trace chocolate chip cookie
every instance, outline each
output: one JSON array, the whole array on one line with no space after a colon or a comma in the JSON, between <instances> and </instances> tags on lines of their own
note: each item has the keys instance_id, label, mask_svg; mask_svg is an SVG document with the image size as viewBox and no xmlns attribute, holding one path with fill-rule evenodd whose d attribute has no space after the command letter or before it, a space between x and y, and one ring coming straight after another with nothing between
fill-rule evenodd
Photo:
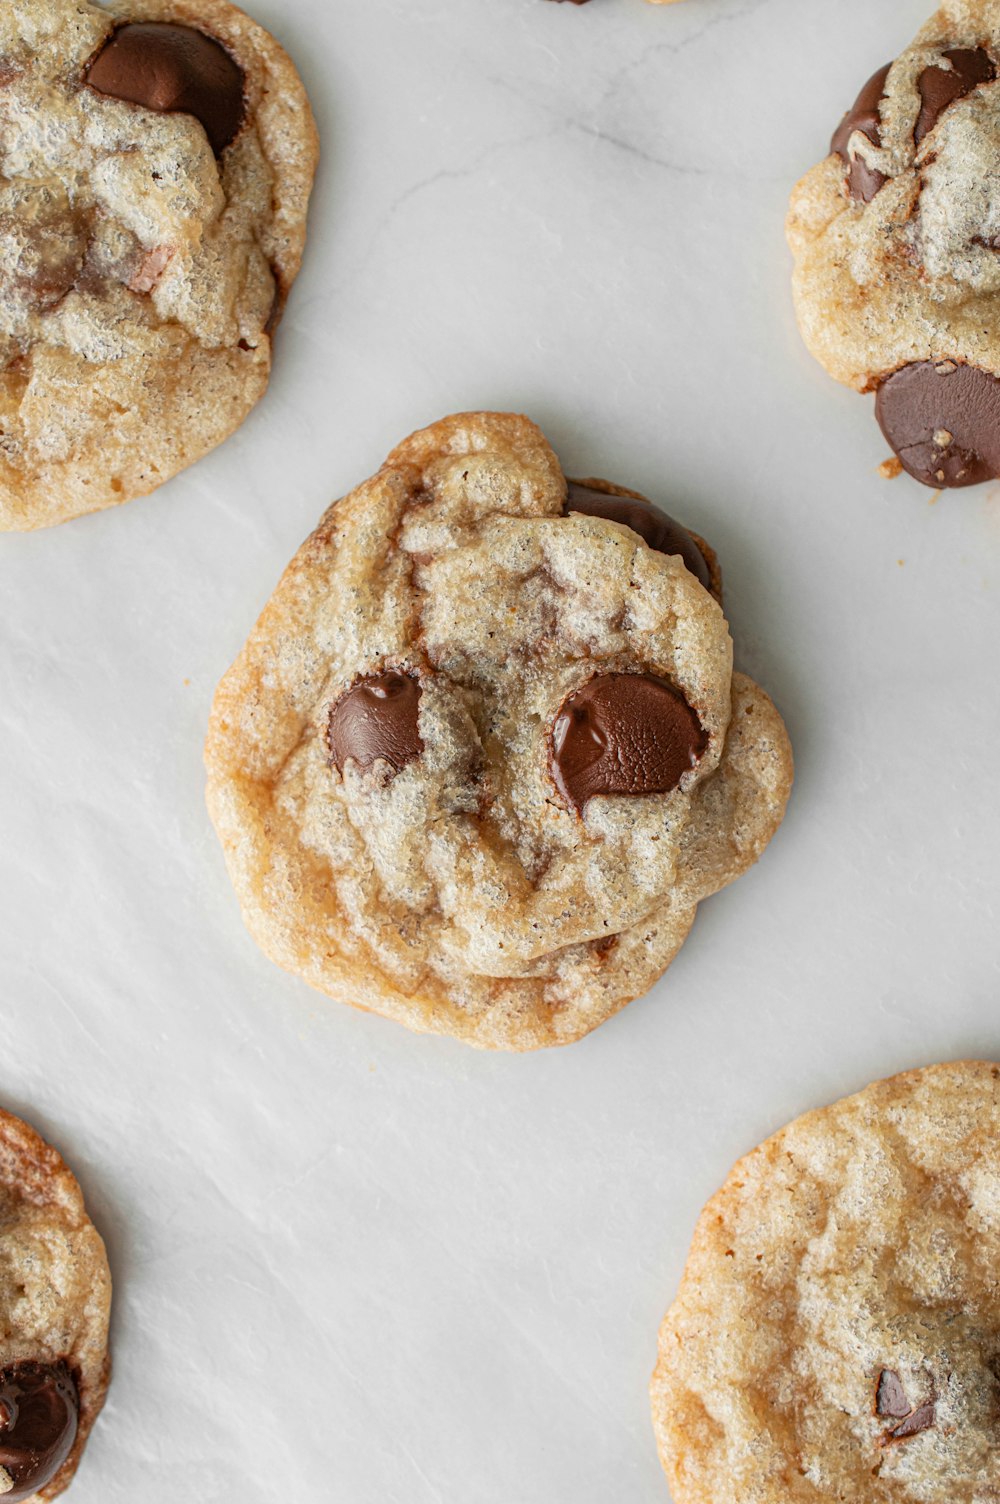
<instances>
[{"instance_id":1,"label":"chocolate chip cookie","mask_svg":"<svg viewBox=\"0 0 1000 1504\"><path fill-rule=\"evenodd\" d=\"M664 1321L652 1393L655 1428L675 1504L980 1504L1000 1498L1000 1456L996 1440L1000 1381L1000 1065L967 1061L900 1075L792 1123L740 1162L700 1218L678 1298Z\"/></svg>"},{"instance_id":2,"label":"chocolate chip cookie","mask_svg":"<svg viewBox=\"0 0 1000 1504\"><path fill-rule=\"evenodd\" d=\"M228 437L266 391L273 334L301 259L318 143L308 102L295 69L275 40L227 0L4 0L0 19L0 529L43 527L150 492Z\"/></svg>"},{"instance_id":3,"label":"chocolate chip cookie","mask_svg":"<svg viewBox=\"0 0 1000 1504\"><path fill-rule=\"evenodd\" d=\"M649 988L678 952L702 900L755 862L781 822L793 773L783 724L766 694L732 668L732 643L717 597L722 585L713 550L636 494L598 479L569 484L542 433L522 416L470 413L445 420L403 442L373 479L333 506L297 556L217 695L208 740L209 803L249 927L269 956L337 999L485 1047L529 1049L576 1040Z\"/></svg>"},{"instance_id":4,"label":"chocolate chip cookie","mask_svg":"<svg viewBox=\"0 0 1000 1504\"><path fill-rule=\"evenodd\" d=\"M787 233L795 256L794 291L800 326L809 349L838 381L876 395L876 417L897 458L889 464L933 488L969 486L1000 475L1000 152L1000 5L996 0L948 0L905 53L872 76L834 134L830 156L803 179L793 193Z\"/></svg>"},{"instance_id":5,"label":"chocolate chip cookie","mask_svg":"<svg viewBox=\"0 0 1000 1504\"><path fill-rule=\"evenodd\" d=\"M103 1243L86 1214L80 1187L57 1153L24 1123L0 1110L0 1472L0 1496L6 1504L50 1500L62 1493L74 1476L88 1436L104 1402L110 1371L107 1348L111 1285Z\"/></svg>"}]
</instances>

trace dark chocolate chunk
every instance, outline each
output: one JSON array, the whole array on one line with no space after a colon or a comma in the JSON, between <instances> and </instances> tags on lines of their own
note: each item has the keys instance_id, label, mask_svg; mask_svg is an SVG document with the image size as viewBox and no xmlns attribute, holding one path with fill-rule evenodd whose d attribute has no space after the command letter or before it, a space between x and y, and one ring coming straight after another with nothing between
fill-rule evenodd
<instances>
[{"instance_id":1,"label":"dark chocolate chunk","mask_svg":"<svg viewBox=\"0 0 1000 1504\"><path fill-rule=\"evenodd\" d=\"M892 1370L883 1370L879 1376L876 1394L876 1415L881 1418L903 1418L910 1415L912 1407L906 1395L898 1373Z\"/></svg>"},{"instance_id":2,"label":"dark chocolate chunk","mask_svg":"<svg viewBox=\"0 0 1000 1504\"><path fill-rule=\"evenodd\" d=\"M118 28L87 70L87 83L100 93L159 112L191 114L201 122L216 155L220 155L239 133L245 110L243 72L226 49L213 38L191 27L168 23L131 23Z\"/></svg>"},{"instance_id":3,"label":"dark chocolate chunk","mask_svg":"<svg viewBox=\"0 0 1000 1504\"><path fill-rule=\"evenodd\" d=\"M952 104L967 95L980 84L996 79L995 64L983 48L946 50L943 55L952 65L950 69L937 66L925 68L919 77L918 84L922 105L914 131L914 141L918 145L937 123L942 113Z\"/></svg>"},{"instance_id":4,"label":"dark chocolate chunk","mask_svg":"<svg viewBox=\"0 0 1000 1504\"><path fill-rule=\"evenodd\" d=\"M393 670L361 680L339 698L330 711L327 733L328 745L332 761L342 772L347 761L353 761L364 769L381 760L390 763L398 773L424 750L418 727L418 715L421 690L418 681L411 676Z\"/></svg>"},{"instance_id":5,"label":"dark chocolate chunk","mask_svg":"<svg viewBox=\"0 0 1000 1504\"><path fill-rule=\"evenodd\" d=\"M1000 379L979 368L947 361L921 362L905 366L882 381L876 396L876 415L883 433L910 476L933 488L967 487L1000 476Z\"/></svg>"},{"instance_id":6,"label":"dark chocolate chunk","mask_svg":"<svg viewBox=\"0 0 1000 1504\"><path fill-rule=\"evenodd\" d=\"M668 555L680 557L690 572L695 575L706 589L712 589L711 575L707 562L691 535L676 521L654 504L627 497L609 494L572 482L568 486L568 495L564 512L597 516L626 525L641 536L650 548Z\"/></svg>"},{"instance_id":7,"label":"dark chocolate chunk","mask_svg":"<svg viewBox=\"0 0 1000 1504\"><path fill-rule=\"evenodd\" d=\"M895 1427L889 1430L883 1438L883 1445L911 1438L934 1426L936 1415L936 1402L932 1399L925 1402L915 1409Z\"/></svg>"},{"instance_id":8,"label":"dark chocolate chunk","mask_svg":"<svg viewBox=\"0 0 1000 1504\"><path fill-rule=\"evenodd\" d=\"M864 86L855 103L844 117L834 134L831 143L831 151L839 154L848 169L847 180L848 192L854 200L867 203L873 199L887 180L884 174L869 166L860 156L852 156L849 150L849 142L855 131L861 131L874 146L881 146L881 126L880 105L884 95L886 81L892 64L888 64L873 75Z\"/></svg>"},{"instance_id":9,"label":"dark chocolate chunk","mask_svg":"<svg viewBox=\"0 0 1000 1504\"><path fill-rule=\"evenodd\" d=\"M75 1441L78 1424L78 1398L75 1384L66 1366L27 1361L14 1364L0 1371L0 1465L13 1481L13 1489L1 1494L5 1504L13 1504L29 1498L53 1479L68 1457Z\"/></svg>"},{"instance_id":10,"label":"dark chocolate chunk","mask_svg":"<svg viewBox=\"0 0 1000 1504\"><path fill-rule=\"evenodd\" d=\"M616 673L596 676L564 701L553 727L550 758L553 777L561 794L576 811L582 810L590 799L599 795L651 795L671 792L704 752L708 739L696 714L674 687L655 676Z\"/></svg>"}]
</instances>

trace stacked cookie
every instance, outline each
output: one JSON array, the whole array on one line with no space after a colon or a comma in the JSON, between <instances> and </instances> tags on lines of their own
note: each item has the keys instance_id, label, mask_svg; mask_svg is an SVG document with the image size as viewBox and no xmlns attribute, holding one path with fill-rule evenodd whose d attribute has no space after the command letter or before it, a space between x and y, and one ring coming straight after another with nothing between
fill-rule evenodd
<instances>
[{"instance_id":1,"label":"stacked cookie","mask_svg":"<svg viewBox=\"0 0 1000 1504\"><path fill-rule=\"evenodd\" d=\"M249 927L271 957L340 1000L483 1046L528 1050L578 1039L650 987L680 950L700 900L732 881L758 857L781 822L793 774L783 722L762 690L732 668L732 642L719 601L720 575L714 553L650 503L607 482L568 483L550 446L528 419L473 413L440 422L398 446L375 477L332 507L292 564L217 697L208 741L209 803Z\"/></svg>"}]
</instances>

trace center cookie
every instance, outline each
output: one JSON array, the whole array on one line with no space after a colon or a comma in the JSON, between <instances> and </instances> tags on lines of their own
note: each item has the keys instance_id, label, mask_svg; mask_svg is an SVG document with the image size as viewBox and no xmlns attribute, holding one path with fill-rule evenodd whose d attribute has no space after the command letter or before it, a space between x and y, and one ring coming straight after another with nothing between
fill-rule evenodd
<instances>
[{"instance_id":1,"label":"center cookie","mask_svg":"<svg viewBox=\"0 0 1000 1504\"><path fill-rule=\"evenodd\" d=\"M719 579L713 552L648 503L602 481L569 485L539 429L522 417L476 413L447 419L402 443L376 477L333 507L294 561L216 699L207 748L210 805L249 926L268 954L335 998L483 1046L528 1049L575 1040L648 989L680 949L699 903L755 861L780 823L791 784L791 759L783 724L762 690L732 671L732 644L717 598Z\"/></svg>"},{"instance_id":2,"label":"center cookie","mask_svg":"<svg viewBox=\"0 0 1000 1504\"><path fill-rule=\"evenodd\" d=\"M985 1504L1000 1497L1000 1293L1000 1065L967 1061L900 1075L792 1123L740 1162L700 1218L679 1296L664 1322L652 1391L654 1423L675 1504Z\"/></svg>"},{"instance_id":3,"label":"center cookie","mask_svg":"<svg viewBox=\"0 0 1000 1504\"><path fill-rule=\"evenodd\" d=\"M803 179L793 194L787 230L796 261L794 288L800 328L811 351L835 378L863 392L876 391L876 416L901 468L931 487L964 487L1000 476L1000 39L999 0L948 0L907 51L872 76L834 134L830 156Z\"/></svg>"},{"instance_id":4,"label":"center cookie","mask_svg":"<svg viewBox=\"0 0 1000 1504\"><path fill-rule=\"evenodd\" d=\"M83 0L5 0L0 9L0 529L43 527L147 493L208 452L239 425L267 388L273 333L300 263L317 146L308 100L292 64L272 37L226 0L113 0L103 7Z\"/></svg>"}]
</instances>

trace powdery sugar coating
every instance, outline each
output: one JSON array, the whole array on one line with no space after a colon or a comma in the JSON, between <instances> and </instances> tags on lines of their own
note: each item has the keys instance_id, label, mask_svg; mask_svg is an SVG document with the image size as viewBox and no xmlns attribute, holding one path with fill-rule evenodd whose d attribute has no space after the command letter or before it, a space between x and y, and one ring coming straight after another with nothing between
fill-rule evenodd
<instances>
[{"instance_id":1,"label":"powdery sugar coating","mask_svg":"<svg viewBox=\"0 0 1000 1504\"><path fill-rule=\"evenodd\" d=\"M697 902L735 878L755 860L780 823L791 782L791 760L783 725L764 693L732 670L732 647L721 608L678 559L653 551L630 529L601 518L563 514L567 482L543 435L523 417L472 413L448 419L406 440L375 477L332 508L290 567L216 699L208 741L209 801L248 924L268 955L336 998L389 1015L417 1029L450 1033L481 1046L528 1049L577 1039L648 988L673 958L692 924ZM549 769L549 734L563 701L598 672L642 672L662 677L684 693L708 734L706 754L669 796L591 799L581 819L560 797ZM330 708L359 678L388 670L420 676L419 729L425 751L397 773L385 763L331 767L326 737Z\"/></svg>"},{"instance_id":2,"label":"powdery sugar coating","mask_svg":"<svg viewBox=\"0 0 1000 1504\"><path fill-rule=\"evenodd\" d=\"M1000 1497L1000 1452L996 1444L1000 1369L1000 1065L968 1061L898 1076L794 1122L741 1161L699 1221L679 1296L664 1321L652 1391L654 1424L675 1504L994 1504Z\"/></svg>"},{"instance_id":3,"label":"powdery sugar coating","mask_svg":"<svg viewBox=\"0 0 1000 1504\"><path fill-rule=\"evenodd\" d=\"M925 105L919 81L928 68L954 74L955 66L944 54L957 49L968 87L977 71L963 55L985 46L1000 65L1000 0L949 0L890 69L881 108L880 146L858 133L852 138L852 154L889 179L867 204L851 201L844 189L845 166L834 154L805 176L793 193L787 229L795 259L794 290L799 324L809 349L836 379L861 391L871 390L888 374L908 362L955 360L1000 374L1000 259L1000 194L997 189L1000 154L1000 81L973 84L969 92L947 105L918 144L914 141ZM924 91L943 98L940 73L925 76Z\"/></svg>"},{"instance_id":4,"label":"powdery sugar coating","mask_svg":"<svg viewBox=\"0 0 1000 1504\"><path fill-rule=\"evenodd\" d=\"M227 0L110 0L105 7L79 0L8 0L0 9L0 528L23 529L46 526L147 493L224 440L242 421L266 389L271 361L271 332L300 264L317 149L315 128L301 82L278 43ZM224 45L245 74L246 115L238 135L217 160L201 124L190 115L160 113L101 94L84 83L84 71L120 23L173 22L204 31Z\"/></svg>"},{"instance_id":5,"label":"powdery sugar coating","mask_svg":"<svg viewBox=\"0 0 1000 1504\"><path fill-rule=\"evenodd\" d=\"M70 1455L53 1480L29 1498L33 1501L51 1500L63 1492L75 1474L86 1440L104 1402L110 1374L107 1347L111 1286L104 1245L87 1216L79 1186L57 1153L24 1123L0 1110L0 1371L17 1362L66 1363L76 1382L80 1402L79 1427Z\"/></svg>"}]
</instances>

